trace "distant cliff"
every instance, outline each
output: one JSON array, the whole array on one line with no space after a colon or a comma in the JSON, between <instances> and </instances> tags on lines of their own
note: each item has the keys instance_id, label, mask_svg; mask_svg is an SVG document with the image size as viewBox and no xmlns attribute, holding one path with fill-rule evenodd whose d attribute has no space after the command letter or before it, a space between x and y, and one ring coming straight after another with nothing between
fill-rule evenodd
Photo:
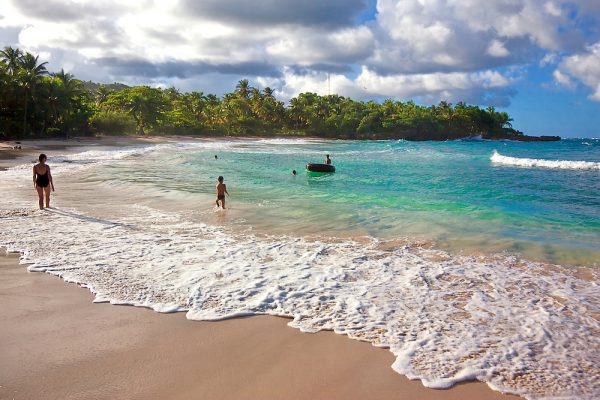
<instances>
[{"instance_id":1,"label":"distant cliff","mask_svg":"<svg viewBox=\"0 0 600 400\"><path fill-rule=\"evenodd\" d=\"M558 136L531 136L520 134L515 135L510 133L494 133L490 134L486 134L482 135L482 139L495 140L513 140L527 142L537 142L544 141L542 142L553 141L560 141L562 137Z\"/></svg>"},{"instance_id":2,"label":"distant cliff","mask_svg":"<svg viewBox=\"0 0 600 400\"><path fill-rule=\"evenodd\" d=\"M526 135L519 131L509 128L476 134L436 130L428 131L421 131L415 130L411 131L372 133L368 135L362 135L351 138L360 139L393 140L424 141L443 141L450 140L471 139L480 138L486 140L510 140L528 142L537 142L558 141L562 140L560 136L532 136Z\"/></svg>"}]
</instances>

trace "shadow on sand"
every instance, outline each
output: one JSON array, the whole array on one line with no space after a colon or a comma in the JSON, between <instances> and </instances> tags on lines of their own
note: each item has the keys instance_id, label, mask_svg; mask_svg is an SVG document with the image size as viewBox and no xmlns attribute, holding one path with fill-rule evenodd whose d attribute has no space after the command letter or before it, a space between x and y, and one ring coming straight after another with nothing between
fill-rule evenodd
<instances>
[{"instance_id":1,"label":"shadow on sand","mask_svg":"<svg viewBox=\"0 0 600 400\"><path fill-rule=\"evenodd\" d=\"M92 217L85 215L79 214L74 212L66 211L55 208L45 208L45 211L68 217L75 218L83 221L102 224L112 227L122 227L136 230L137 228L135 226L98 218Z\"/></svg>"}]
</instances>

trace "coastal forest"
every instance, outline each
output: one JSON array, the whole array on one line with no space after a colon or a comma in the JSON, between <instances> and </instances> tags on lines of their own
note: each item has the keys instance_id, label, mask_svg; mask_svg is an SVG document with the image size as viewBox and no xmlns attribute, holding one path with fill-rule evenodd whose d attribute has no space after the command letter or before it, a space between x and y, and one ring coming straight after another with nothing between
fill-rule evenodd
<instances>
[{"instance_id":1,"label":"coastal forest","mask_svg":"<svg viewBox=\"0 0 600 400\"><path fill-rule=\"evenodd\" d=\"M163 89L146 86L106 85L81 81L65 71L48 72L47 63L39 61L39 56L7 46L0 53L0 138L15 139L34 137L58 138L73 136L123 134L171 134L204 136L227 135L261 136L306 135L328 138L372 139L443 140L479 136L486 138L529 138L511 127L512 120L506 112L498 112L492 107L482 108L460 102L454 105L444 101L436 105L425 106L388 99L382 102L370 101L364 102L337 95L320 96L314 93L302 93L291 99L287 105L274 96L274 90L268 87L261 89L250 86L248 79L240 80L232 92L221 97L197 91L183 93L174 87Z\"/></svg>"}]
</instances>

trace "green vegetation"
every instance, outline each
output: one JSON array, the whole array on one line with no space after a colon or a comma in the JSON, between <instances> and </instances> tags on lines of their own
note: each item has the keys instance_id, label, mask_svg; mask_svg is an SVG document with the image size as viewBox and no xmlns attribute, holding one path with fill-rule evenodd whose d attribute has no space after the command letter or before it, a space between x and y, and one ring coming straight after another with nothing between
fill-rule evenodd
<instances>
[{"instance_id":1,"label":"green vegetation","mask_svg":"<svg viewBox=\"0 0 600 400\"><path fill-rule=\"evenodd\" d=\"M336 95L320 96L313 93L303 93L291 99L288 106L275 98L273 90L267 87L263 90L251 87L246 79L239 81L234 91L221 97L200 92L181 93L175 88L161 89L144 86L129 87L121 84L103 85L77 80L73 75L64 72L48 73L45 62L40 62L37 56L7 46L0 55L0 137L9 138L42 137L67 137L73 135L116 134L256 135L264 136L287 135L308 135L332 138L373 139L443 140L481 135L485 137L525 137L511 128L511 119L506 112L496 112L493 107L485 109L460 103L454 105L444 102L427 107L388 99L382 103L372 101L362 102Z\"/></svg>"}]
</instances>

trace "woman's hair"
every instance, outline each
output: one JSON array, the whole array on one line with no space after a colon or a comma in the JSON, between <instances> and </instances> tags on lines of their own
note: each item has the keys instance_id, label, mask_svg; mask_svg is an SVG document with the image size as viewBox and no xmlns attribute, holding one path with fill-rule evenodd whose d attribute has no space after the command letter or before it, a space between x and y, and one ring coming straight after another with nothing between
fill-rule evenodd
<instances>
[{"instance_id":1,"label":"woman's hair","mask_svg":"<svg viewBox=\"0 0 600 400\"><path fill-rule=\"evenodd\" d=\"M38 158L41 163L42 161L47 159L47 156L46 155L42 153L43 154L40 154Z\"/></svg>"},{"instance_id":2,"label":"woman's hair","mask_svg":"<svg viewBox=\"0 0 600 400\"><path fill-rule=\"evenodd\" d=\"M222 183L224 178L222 177L224 176L219 176L218 179L218 181Z\"/></svg>"}]
</instances>

